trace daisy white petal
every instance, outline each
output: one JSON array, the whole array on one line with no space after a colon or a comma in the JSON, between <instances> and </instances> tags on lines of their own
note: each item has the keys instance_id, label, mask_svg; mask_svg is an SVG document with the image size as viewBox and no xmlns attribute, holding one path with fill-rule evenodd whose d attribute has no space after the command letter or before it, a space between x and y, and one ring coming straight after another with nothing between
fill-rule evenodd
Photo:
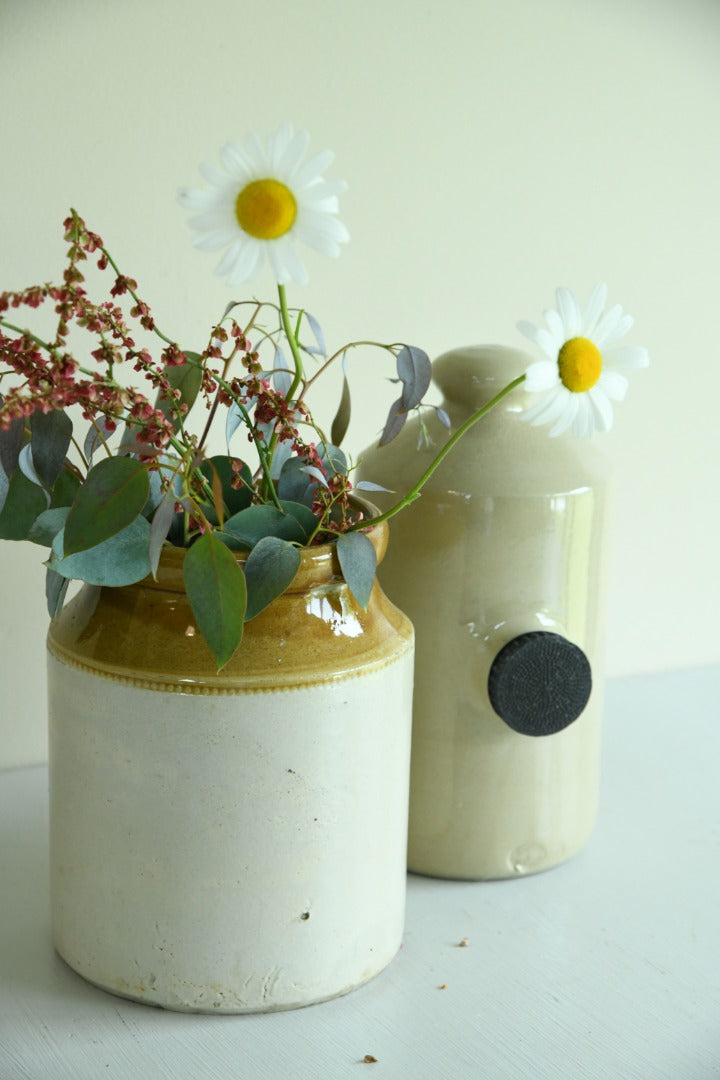
<instances>
[{"instance_id":1,"label":"daisy white petal","mask_svg":"<svg viewBox=\"0 0 720 1080\"><path fill-rule=\"evenodd\" d=\"M550 361L538 361L527 368L526 374L525 387L528 391L533 392L546 391L559 384L558 383L557 365Z\"/></svg>"},{"instance_id":2,"label":"daisy white petal","mask_svg":"<svg viewBox=\"0 0 720 1080\"><path fill-rule=\"evenodd\" d=\"M562 318L557 311L553 309L544 311L544 315L549 331L552 335L557 349L559 349L565 339L565 329Z\"/></svg>"},{"instance_id":3,"label":"daisy white petal","mask_svg":"<svg viewBox=\"0 0 720 1080\"><path fill-rule=\"evenodd\" d=\"M571 338L575 336L580 332L581 326L581 315L578 303L574 294L570 289L563 287L559 287L556 291L556 299L558 311L564 325L566 338Z\"/></svg>"},{"instance_id":4,"label":"daisy white petal","mask_svg":"<svg viewBox=\"0 0 720 1080\"><path fill-rule=\"evenodd\" d=\"M601 345L605 349L617 342L629 332L633 328L635 320L629 314L624 314L615 327L611 332L607 333Z\"/></svg>"},{"instance_id":5,"label":"daisy white petal","mask_svg":"<svg viewBox=\"0 0 720 1080\"><path fill-rule=\"evenodd\" d=\"M608 398L614 401L622 402L626 395L629 384L627 378L623 375L616 371L605 369L602 374L598 382L597 386L604 391Z\"/></svg>"},{"instance_id":6,"label":"daisy white petal","mask_svg":"<svg viewBox=\"0 0 720 1080\"><path fill-rule=\"evenodd\" d=\"M230 243L235 239L234 235L230 229L218 229L200 236L194 242L194 246L200 250L209 251L218 251Z\"/></svg>"},{"instance_id":7,"label":"daisy white petal","mask_svg":"<svg viewBox=\"0 0 720 1080\"><path fill-rule=\"evenodd\" d=\"M599 383L588 392L588 398L595 414L596 426L599 430L606 432L612 428L613 422L613 413L612 406L608 397L603 391Z\"/></svg>"},{"instance_id":8,"label":"daisy white petal","mask_svg":"<svg viewBox=\"0 0 720 1080\"><path fill-rule=\"evenodd\" d=\"M228 249L218 265L218 273L227 274L231 283L239 284L258 272L264 259L268 262L278 283L307 280L307 273L301 258L294 249L299 241L316 250L335 257L349 237L347 230L337 217L339 195L346 187L339 181L325 179L321 172L333 161L333 154L326 150L305 159L309 136L297 132L288 124L269 136L265 146L255 134L247 135L241 146L227 142L220 151L221 172L204 166L203 173L211 185L209 190L182 189L177 198L183 206L199 212L189 224L201 234L195 245L206 250Z\"/></svg>"},{"instance_id":9,"label":"daisy white petal","mask_svg":"<svg viewBox=\"0 0 720 1080\"><path fill-rule=\"evenodd\" d=\"M616 304L601 317L592 336L595 343L601 349L608 337L612 335L616 330L621 321L623 312L621 305Z\"/></svg>"},{"instance_id":10,"label":"daisy white petal","mask_svg":"<svg viewBox=\"0 0 720 1080\"><path fill-rule=\"evenodd\" d=\"M607 294L607 287L604 283L600 283L595 286L583 313L581 325L581 331L584 336L592 338L594 341L593 333L603 310L605 305Z\"/></svg>"},{"instance_id":11,"label":"daisy white petal","mask_svg":"<svg viewBox=\"0 0 720 1080\"><path fill-rule=\"evenodd\" d=\"M539 403L522 414L522 419L534 426L550 423L557 419L565 410L569 399L569 393L559 384L555 389L542 399Z\"/></svg>"},{"instance_id":12,"label":"daisy white petal","mask_svg":"<svg viewBox=\"0 0 720 1080\"><path fill-rule=\"evenodd\" d=\"M623 345L621 346L615 346L605 351L605 356L608 362L620 370L629 370L647 367L650 363L648 349L639 346Z\"/></svg>"},{"instance_id":13,"label":"daisy white petal","mask_svg":"<svg viewBox=\"0 0 720 1080\"><path fill-rule=\"evenodd\" d=\"M579 408L579 401L577 395L571 395L567 400L563 410L554 426L551 429L549 433L551 437L557 437L569 428L573 424Z\"/></svg>"},{"instance_id":14,"label":"daisy white petal","mask_svg":"<svg viewBox=\"0 0 720 1080\"><path fill-rule=\"evenodd\" d=\"M586 437L595 431L608 432L613 424L612 402L624 400L629 383L621 371L649 365L648 351L641 347L616 344L634 324L618 304L603 314L607 293L606 286L601 284L595 287L582 315L574 294L564 287L556 290L557 311L544 312L548 331L525 321L518 323L518 329L533 341L550 359L529 365L525 373L526 389L531 392L547 388L551 378L556 381L555 389L539 404L522 416L533 424L553 424L549 435L556 436L570 429L575 437ZM551 338L555 341L554 350L550 350Z\"/></svg>"}]
</instances>

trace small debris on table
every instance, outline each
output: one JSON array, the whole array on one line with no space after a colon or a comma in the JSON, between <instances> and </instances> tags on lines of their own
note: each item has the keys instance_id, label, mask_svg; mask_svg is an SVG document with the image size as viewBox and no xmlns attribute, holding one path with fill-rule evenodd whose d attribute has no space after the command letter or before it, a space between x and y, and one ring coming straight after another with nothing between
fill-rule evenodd
<instances>
[{"instance_id":1,"label":"small debris on table","mask_svg":"<svg viewBox=\"0 0 720 1080\"><path fill-rule=\"evenodd\" d=\"M377 1063L378 1059L370 1054L366 1054L362 1060L362 1063Z\"/></svg>"},{"instance_id":2,"label":"small debris on table","mask_svg":"<svg viewBox=\"0 0 720 1080\"><path fill-rule=\"evenodd\" d=\"M458 942L458 947L468 947L470 942L469 943L469 938L465 937Z\"/></svg>"}]
</instances>

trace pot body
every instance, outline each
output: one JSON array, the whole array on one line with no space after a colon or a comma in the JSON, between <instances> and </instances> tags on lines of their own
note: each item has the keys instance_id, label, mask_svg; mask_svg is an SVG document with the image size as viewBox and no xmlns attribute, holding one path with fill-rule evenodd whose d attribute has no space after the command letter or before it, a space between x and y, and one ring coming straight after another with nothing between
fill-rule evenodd
<instances>
[{"instance_id":1,"label":"pot body","mask_svg":"<svg viewBox=\"0 0 720 1080\"><path fill-rule=\"evenodd\" d=\"M84 588L52 625L48 637L50 741L51 871L54 941L59 954L81 975L110 992L176 1010L233 1013L297 1007L343 994L380 972L400 948L404 914L413 638L411 625L375 585L367 613L357 608L341 577L332 547L303 552L301 568L291 588L246 626L243 644L219 675L196 626L182 586L182 550L172 549L161 563L158 578L120 589ZM379 527L372 538L382 554L386 536Z\"/></svg>"},{"instance_id":2,"label":"pot body","mask_svg":"<svg viewBox=\"0 0 720 1080\"><path fill-rule=\"evenodd\" d=\"M596 816L602 706L602 610L605 539L605 465L591 444L556 438L519 420L530 395L517 389L467 433L426 485L421 498L393 520L394 549L380 572L384 589L412 618L417 637L410 808L409 869L441 877L472 879L515 877L552 866L576 853L587 840ZM454 429L526 367L532 359L517 351L491 346L458 350L436 359L433 371ZM430 426L437 445L418 449L418 425L410 422L392 445L363 454L362 475L397 491L407 490L423 472L448 434L437 421ZM389 498L376 497L382 508Z\"/></svg>"}]
</instances>

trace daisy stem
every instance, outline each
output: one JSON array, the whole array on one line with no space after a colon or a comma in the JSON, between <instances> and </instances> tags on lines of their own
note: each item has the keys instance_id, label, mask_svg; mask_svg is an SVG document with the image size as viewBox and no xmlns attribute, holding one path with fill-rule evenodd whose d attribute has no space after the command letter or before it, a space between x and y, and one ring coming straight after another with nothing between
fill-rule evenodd
<instances>
[{"instance_id":1,"label":"daisy stem","mask_svg":"<svg viewBox=\"0 0 720 1080\"><path fill-rule=\"evenodd\" d=\"M502 400L525 380L526 375L522 374L505 386L499 393L470 416L455 432L439 452L417 482L406 495L387 511L370 520L361 520L354 525L347 531L354 531L368 528L390 519L419 497L424 486L442 462L469 429L473 426L488 413Z\"/></svg>"},{"instance_id":2,"label":"daisy stem","mask_svg":"<svg viewBox=\"0 0 720 1080\"><path fill-rule=\"evenodd\" d=\"M284 284L278 283L278 292L280 303L280 311L283 328L292 353L295 370L294 378L286 396L286 401L292 401L300 384L303 380L304 374L302 359L296 337L291 324Z\"/></svg>"}]
</instances>

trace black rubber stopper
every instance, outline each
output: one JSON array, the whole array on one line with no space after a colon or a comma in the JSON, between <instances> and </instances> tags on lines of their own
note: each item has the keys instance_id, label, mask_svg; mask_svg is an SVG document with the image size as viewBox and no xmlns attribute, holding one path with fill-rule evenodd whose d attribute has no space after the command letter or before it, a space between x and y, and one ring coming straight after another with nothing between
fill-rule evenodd
<instances>
[{"instance_id":1,"label":"black rubber stopper","mask_svg":"<svg viewBox=\"0 0 720 1080\"><path fill-rule=\"evenodd\" d=\"M532 631L518 636L504 646L493 661L488 680L488 692L493 709L514 731L531 736L551 735L569 726L584 711L593 685L589 661L582 650L560 635L544 631Z\"/></svg>"}]
</instances>

